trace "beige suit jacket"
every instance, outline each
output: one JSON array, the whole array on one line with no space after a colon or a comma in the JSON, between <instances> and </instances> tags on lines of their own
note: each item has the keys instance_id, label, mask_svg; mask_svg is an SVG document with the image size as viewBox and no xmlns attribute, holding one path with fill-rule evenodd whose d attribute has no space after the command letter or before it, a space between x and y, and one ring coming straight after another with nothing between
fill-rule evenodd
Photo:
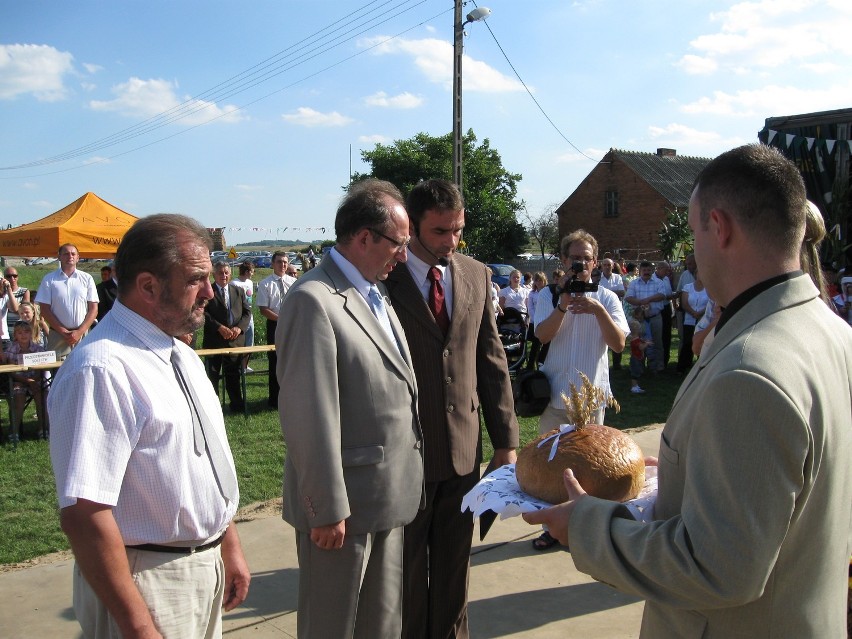
<instances>
[{"instance_id":1,"label":"beige suit jacket","mask_svg":"<svg viewBox=\"0 0 852 639\"><path fill-rule=\"evenodd\" d=\"M387 309L401 349L388 337L362 297L329 257L293 284L282 304L276 332L281 425L286 447L283 518L301 532L346 519L346 535L388 530L408 524L417 513L423 490L422 440L417 413L417 388L405 337L392 308Z\"/></svg>"},{"instance_id":2,"label":"beige suit jacket","mask_svg":"<svg viewBox=\"0 0 852 639\"><path fill-rule=\"evenodd\" d=\"M569 531L572 556L579 569L622 590L647 599L641 636L648 638L845 638L847 578L852 504L852 330L829 311L807 276L801 275L758 294L725 324L680 389L661 437L658 496L653 524L642 524L624 519L617 504L594 499L581 500L573 514Z\"/></svg>"}]
</instances>

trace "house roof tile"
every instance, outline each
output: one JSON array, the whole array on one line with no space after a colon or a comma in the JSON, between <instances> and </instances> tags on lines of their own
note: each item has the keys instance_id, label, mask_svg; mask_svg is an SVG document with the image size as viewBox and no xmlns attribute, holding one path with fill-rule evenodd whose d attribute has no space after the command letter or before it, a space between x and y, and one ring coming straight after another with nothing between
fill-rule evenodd
<instances>
[{"instance_id":1,"label":"house roof tile","mask_svg":"<svg viewBox=\"0 0 852 639\"><path fill-rule=\"evenodd\" d=\"M702 169L710 162L712 158L670 155L663 155L614 149L610 149L610 153L619 158L652 187L676 207L687 207L695 179Z\"/></svg>"}]
</instances>

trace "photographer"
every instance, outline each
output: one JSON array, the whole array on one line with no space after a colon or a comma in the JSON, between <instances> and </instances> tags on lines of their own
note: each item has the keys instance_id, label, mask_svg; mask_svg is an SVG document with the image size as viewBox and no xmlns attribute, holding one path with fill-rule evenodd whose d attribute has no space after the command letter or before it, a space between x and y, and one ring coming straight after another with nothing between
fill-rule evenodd
<instances>
[{"instance_id":1,"label":"photographer","mask_svg":"<svg viewBox=\"0 0 852 639\"><path fill-rule=\"evenodd\" d=\"M582 383L580 372L584 373L594 385L600 388L609 396L610 392L607 353L607 346L615 352L622 352L629 329L618 295L609 290L590 283L591 272L596 265L598 246L594 237L580 228L562 239L561 258L568 272L556 284L552 299L543 291L536 305L534 322L536 335L543 344L550 344L547 358L541 368L551 385L551 402L540 419L539 432L543 434L566 422L565 408L560 394L570 392L571 382L579 389ZM597 423L603 423L603 407L595 417Z\"/></svg>"},{"instance_id":2,"label":"photographer","mask_svg":"<svg viewBox=\"0 0 852 639\"><path fill-rule=\"evenodd\" d=\"M9 312L16 313L18 312L19 303L12 289L12 285L8 279L4 277L0 279L0 338L2 338L2 348L4 352L11 341L7 320L7 315Z\"/></svg>"}]
</instances>

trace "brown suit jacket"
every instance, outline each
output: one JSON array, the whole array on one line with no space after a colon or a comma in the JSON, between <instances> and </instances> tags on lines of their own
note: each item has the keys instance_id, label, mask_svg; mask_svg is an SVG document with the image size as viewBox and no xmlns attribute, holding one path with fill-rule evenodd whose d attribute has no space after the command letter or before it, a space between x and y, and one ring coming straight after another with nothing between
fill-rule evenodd
<instances>
[{"instance_id":1,"label":"brown suit jacket","mask_svg":"<svg viewBox=\"0 0 852 639\"><path fill-rule=\"evenodd\" d=\"M464 255L455 255L451 267L453 296L451 325L445 340L407 266L399 265L390 274L386 283L393 306L402 325L411 351L419 392L419 409L424 438L425 481L439 481L471 473L481 461L481 437L478 410L481 403L487 430L494 448L514 448L518 446L518 424L515 415L506 357L498 335L490 293L490 281L484 265Z\"/></svg>"}]
</instances>

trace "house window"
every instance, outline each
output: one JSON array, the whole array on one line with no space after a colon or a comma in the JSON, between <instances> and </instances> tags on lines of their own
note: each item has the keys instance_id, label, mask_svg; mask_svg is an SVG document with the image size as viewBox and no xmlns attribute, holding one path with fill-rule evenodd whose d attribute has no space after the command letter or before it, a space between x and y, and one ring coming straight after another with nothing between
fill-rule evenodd
<instances>
[{"instance_id":1,"label":"house window","mask_svg":"<svg viewBox=\"0 0 852 639\"><path fill-rule=\"evenodd\" d=\"M604 217L616 217L619 215L618 202L618 191L607 191L605 194L605 204Z\"/></svg>"}]
</instances>

